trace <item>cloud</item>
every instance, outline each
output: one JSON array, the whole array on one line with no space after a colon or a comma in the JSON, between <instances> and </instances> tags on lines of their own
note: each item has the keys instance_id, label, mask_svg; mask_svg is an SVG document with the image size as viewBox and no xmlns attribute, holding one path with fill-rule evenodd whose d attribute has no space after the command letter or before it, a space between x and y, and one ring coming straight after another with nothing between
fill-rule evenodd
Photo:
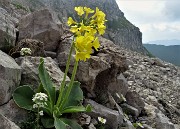
<instances>
[{"instance_id":1,"label":"cloud","mask_svg":"<svg viewBox=\"0 0 180 129\"><path fill-rule=\"evenodd\" d=\"M154 24L153 23L141 24L139 27L140 29L143 33L143 41L144 43L149 41L158 40L162 40L175 39L179 39L180 27L180 22L174 22L170 24L168 23L170 22L163 22Z\"/></svg>"},{"instance_id":2,"label":"cloud","mask_svg":"<svg viewBox=\"0 0 180 129\"><path fill-rule=\"evenodd\" d=\"M173 0L169 1L165 1L165 6L163 10L164 15L168 18L167 19L171 20L172 21L176 20L180 21L180 12L179 14L180 10L180 1L178 0Z\"/></svg>"},{"instance_id":3,"label":"cloud","mask_svg":"<svg viewBox=\"0 0 180 129\"><path fill-rule=\"evenodd\" d=\"M162 15L162 14L161 10L164 9L164 1L144 0L116 0L116 1L118 4L120 9L125 13L125 17L131 21L132 22L139 23L156 22L160 20L162 20L165 18Z\"/></svg>"},{"instance_id":4,"label":"cloud","mask_svg":"<svg viewBox=\"0 0 180 129\"><path fill-rule=\"evenodd\" d=\"M179 37L180 31L180 1L178 0L116 0L122 12L124 12L125 16L129 21L135 25L140 28L140 30L143 34L143 42L146 42L154 40L176 39L180 39L180 35Z\"/></svg>"}]
</instances>

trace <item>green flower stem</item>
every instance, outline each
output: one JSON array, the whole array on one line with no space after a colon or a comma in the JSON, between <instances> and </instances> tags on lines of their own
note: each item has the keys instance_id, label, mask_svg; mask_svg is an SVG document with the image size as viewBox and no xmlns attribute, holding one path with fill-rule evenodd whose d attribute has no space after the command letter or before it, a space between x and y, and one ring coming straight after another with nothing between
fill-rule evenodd
<instances>
[{"instance_id":1,"label":"green flower stem","mask_svg":"<svg viewBox=\"0 0 180 129\"><path fill-rule=\"evenodd\" d=\"M70 94L74 81L74 80L76 73L78 65L78 61L76 61L73 69L71 80L68 87L67 91L63 100L60 106L60 112L63 108L63 107L65 104Z\"/></svg>"},{"instance_id":2,"label":"green flower stem","mask_svg":"<svg viewBox=\"0 0 180 129\"><path fill-rule=\"evenodd\" d=\"M39 108L38 106L37 118L37 129L39 129L39 121L40 117L39 112Z\"/></svg>"},{"instance_id":3,"label":"green flower stem","mask_svg":"<svg viewBox=\"0 0 180 129\"><path fill-rule=\"evenodd\" d=\"M60 87L59 92L59 96L57 102L56 106L57 105L59 108L60 104L61 100L62 102L62 97L65 85L65 82L66 78L69 68L71 58L72 52L74 48L74 37L73 35L73 39L72 43L68 57L67 64L66 62L66 67L64 75L63 80Z\"/></svg>"}]
</instances>

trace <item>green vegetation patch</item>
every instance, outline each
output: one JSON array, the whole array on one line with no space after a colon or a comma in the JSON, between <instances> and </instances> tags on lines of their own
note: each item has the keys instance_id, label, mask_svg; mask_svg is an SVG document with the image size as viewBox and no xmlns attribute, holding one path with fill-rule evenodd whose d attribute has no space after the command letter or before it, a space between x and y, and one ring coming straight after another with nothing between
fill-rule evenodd
<instances>
[{"instance_id":1,"label":"green vegetation patch","mask_svg":"<svg viewBox=\"0 0 180 129\"><path fill-rule=\"evenodd\" d=\"M114 29L115 30L125 28L134 28L134 25L129 22L125 17L120 17L117 19L108 20L107 23L108 28Z\"/></svg>"},{"instance_id":2,"label":"green vegetation patch","mask_svg":"<svg viewBox=\"0 0 180 129\"><path fill-rule=\"evenodd\" d=\"M15 6L17 10L18 9L23 10L28 12L28 9L21 4L16 2L15 2L10 3Z\"/></svg>"}]
</instances>

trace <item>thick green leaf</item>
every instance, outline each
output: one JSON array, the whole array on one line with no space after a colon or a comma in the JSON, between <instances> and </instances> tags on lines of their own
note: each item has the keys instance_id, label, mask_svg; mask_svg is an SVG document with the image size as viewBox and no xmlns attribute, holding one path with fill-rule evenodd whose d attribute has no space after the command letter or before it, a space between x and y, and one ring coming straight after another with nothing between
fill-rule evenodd
<instances>
[{"instance_id":1,"label":"thick green leaf","mask_svg":"<svg viewBox=\"0 0 180 129\"><path fill-rule=\"evenodd\" d=\"M67 119L65 118L60 118L61 122L62 120L63 122L71 127L71 129L83 129L76 121Z\"/></svg>"},{"instance_id":2,"label":"thick green leaf","mask_svg":"<svg viewBox=\"0 0 180 129\"><path fill-rule=\"evenodd\" d=\"M31 87L26 85L27 86L21 86L15 89L14 93L13 94L13 98L15 102L18 106L27 110L32 110L33 104L33 103L32 99L34 94L35 94L33 90L32 91Z\"/></svg>"},{"instance_id":3,"label":"thick green leaf","mask_svg":"<svg viewBox=\"0 0 180 129\"><path fill-rule=\"evenodd\" d=\"M63 107L66 108L72 106L77 106L81 104L79 103L83 101L83 92L80 87L80 83L76 81L73 83L73 86L68 99L66 103Z\"/></svg>"},{"instance_id":4,"label":"thick green leaf","mask_svg":"<svg viewBox=\"0 0 180 129\"><path fill-rule=\"evenodd\" d=\"M40 83L36 91L36 93L42 92L43 94L45 92L43 87L42 83Z\"/></svg>"},{"instance_id":5,"label":"thick green leaf","mask_svg":"<svg viewBox=\"0 0 180 129\"><path fill-rule=\"evenodd\" d=\"M54 87L49 75L47 71L44 66L44 61L41 57L41 62L39 66L39 77L43 86L43 87L47 93L50 100L53 105L54 105L56 100L56 96L55 87Z\"/></svg>"},{"instance_id":6,"label":"thick green leaf","mask_svg":"<svg viewBox=\"0 0 180 129\"><path fill-rule=\"evenodd\" d=\"M86 108L82 106L71 106L66 108L61 112L64 113L73 113L82 112L86 112Z\"/></svg>"},{"instance_id":7,"label":"thick green leaf","mask_svg":"<svg viewBox=\"0 0 180 129\"><path fill-rule=\"evenodd\" d=\"M62 120L55 117L54 125L56 129L67 129L66 126L66 125Z\"/></svg>"},{"instance_id":8,"label":"thick green leaf","mask_svg":"<svg viewBox=\"0 0 180 129\"><path fill-rule=\"evenodd\" d=\"M46 104L47 104L43 109L44 112L50 116L52 116L51 108L51 104L50 101L47 101Z\"/></svg>"},{"instance_id":9,"label":"thick green leaf","mask_svg":"<svg viewBox=\"0 0 180 129\"><path fill-rule=\"evenodd\" d=\"M54 126L54 119L49 117L42 117L41 120L42 123L45 128L53 128Z\"/></svg>"}]
</instances>

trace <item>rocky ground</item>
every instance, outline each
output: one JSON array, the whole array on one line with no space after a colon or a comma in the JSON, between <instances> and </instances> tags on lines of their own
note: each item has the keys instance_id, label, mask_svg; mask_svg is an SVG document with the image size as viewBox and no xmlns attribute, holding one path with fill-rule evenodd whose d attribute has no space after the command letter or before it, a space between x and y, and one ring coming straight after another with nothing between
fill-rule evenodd
<instances>
[{"instance_id":1,"label":"rocky ground","mask_svg":"<svg viewBox=\"0 0 180 129\"><path fill-rule=\"evenodd\" d=\"M98 52L93 53L90 59L86 62L80 62L77 73L76 80L81 81L81 86L84 92L84 104L91 104L93 108L92 113L79 114L80 122L84 129L96 129L97 119L100 116L106 119L105 129L142 129L180 129L180 78L180 68L169 63L161 61L160 59L147 57L135 52L121 48L109 40L100 37L101 46ZM18 19L13 19L13 16L8 14L5 8L0 8L4 11L0 11L0 31L2 38L0 38L0 120L0 129L19 129L20 123L21 122L27 119L27 112L19 108L12 99L12 94L15 88L23 84L31 84L33 89L35 89L39 83L38 72L37 68L39 63L40 56L45 58L45 65L55 84L61 83L66 60L71 41L68 30L65 30L63 25L52 12L46 9L23 16L19 22ZM19 53L22 47L28 47L32 49L32 55L27 57L22 57ZM71 75L74 60L72 58L70 70L68 75ZM10 39L13 41L8 40L10 45L4 44L4 38ZM143 127L135 127L132 125L138 123L142 123ZM8 37L6 32L7 24L9 28ZM14 48L9 51L9 47ZM68 77L66 81L70 81Z\"/></svg>"},{"instance_id":2,"label":"rocky ground","mask_svg":"<svg viewBox=\"0 0 180 129\"><path fill-rule=\"evenodd\" d=\"M147 103L152 104L155 106L160 108L174 123L179 124L180 124L180 111L179 113L180 105L180 101L179 103L180 97L180 67L179 67L167 62L165 62L157 58L151 58L147 57L135 52L131 52L126 50L121 50L123 54L125 54L127 58L129 66L129 68L124 74L127 79L129 86L130 90L135 90L144 100Z\"/></svg>"}]
</instances>

